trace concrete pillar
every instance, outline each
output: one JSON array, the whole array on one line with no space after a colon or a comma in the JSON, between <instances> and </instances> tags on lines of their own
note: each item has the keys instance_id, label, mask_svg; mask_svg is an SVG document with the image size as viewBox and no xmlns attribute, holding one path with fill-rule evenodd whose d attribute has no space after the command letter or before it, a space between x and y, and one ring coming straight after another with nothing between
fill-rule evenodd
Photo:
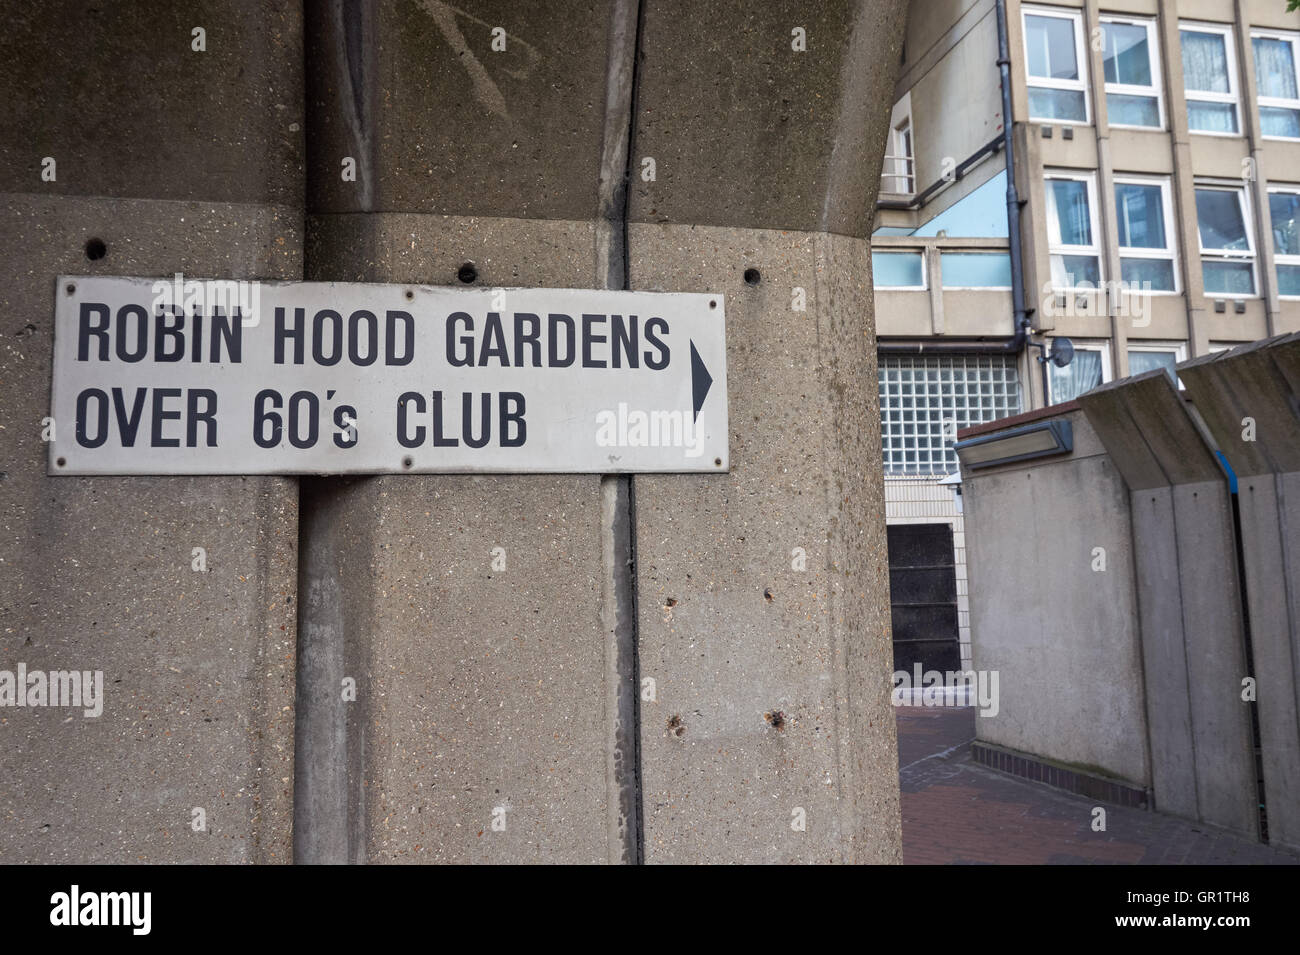
<instances>
[{"instance_id":1,"label":"concrete pillar","mask_svg":"<svg viewBox=\"0 0 1300 955\"><path fill-rule=\"evenodd\" d=\"M0 669L103 671L103 714L89 719L73 708L0 709L0 862L289 862L292 799L296 513L295 481L275 478L48 477L42 419L49 414L54 299L60 273L252 279L301 277L302 119L301 20L292 7L148 0L96 9L73 1L44 4L39 16L7 18L0 44L0 90L6 133L0 145L0 253L7 264L0 309L9 324L0 366ZM73 440L74 422L56 421L54 446Z\"/></svg>"},{"instance_id":2,"label":"concrete pillar","mask_svg":"<svg viewBox=\"0 0 1300 955\"><path fill-rule=\"evenodd\" d=\"M1167 373L1154 371L1097 388L1077 399L1129 488L1155 808L1258 836L1258 799L1251 714L1241 695L1241 679L1248 674L1230 495L1220 467L1203 441Z\"/></svg>"},{"instance_id":3,"label":"concrete pillar","mask_svg":"<svg viewBox=\"0 0 1300 955\"><path fill-rule=\"evenodd\" d=\"M1292 335L1263 341L1181 364L1178 370L1205 424L1237 475L1242 558L1254 665L1250 674L1256 681L1261 756L1269 842L1300 848L1300 711L1300 502L1300 417L1296 416L1300 391L1300 336Z\"/></svg>"},{"instance_id":4,"label":"concrete pillar","mask_svg":"<svg viewBox=\"0 0 1300 955\"><path fill-rule=\"evenodd\" d=\"M886 133L888 96L899 55L903 10L895 3L649 2L644 5L632 170L654 160L655 179L633 178L630 198L629 259L632 289L675 291L704 288L726 294L732 469L725 477L649 475L635 479L640 675L656 681L656 700L642 704L641 739L646 861L900 861L894 725L888 694L892 659L869 251L867 242ZM791 49L796 27L806 36L806 52Z\"/></svg>"},{"instance_id":5,"label":"concrete pillar","mask_svg":"<svg viewBox=\"0 0 1300 955\"><path fill-rule=\"evenodd\" d=\"M475 284L711 291L727 295L732 473L707 476L394 476L315 486L312 507L335 531L306 548L304 590L320 593L302 632L320 635L320 664L300 695L314 756L299 766L300 850L314 861L900 861L897 762L889 687L888 598L868 242L903 23L902 2L615 2L594 15L588 4L477 4L471 15L435 0L403 5L308 6L310 134L308 276L456 285L462 265L473 263ZM339 679L356 677L358 702L335 704ZM355 184L338 173L346 156L360 160ZM796 286L805 290L806 310L794 310Z\"/></svg>"}]
</instances>

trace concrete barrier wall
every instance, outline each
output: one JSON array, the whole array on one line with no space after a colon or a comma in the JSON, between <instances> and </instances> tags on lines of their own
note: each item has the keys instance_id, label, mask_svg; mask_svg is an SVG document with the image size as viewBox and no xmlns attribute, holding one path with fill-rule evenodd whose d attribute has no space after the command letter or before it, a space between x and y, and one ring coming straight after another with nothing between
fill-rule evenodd
<instances>
[{"instance_id":1,"label":"concrete barrier wall","mask_svg":"<svg viewBox=\"0 0 1300 955\"><path fill-rule=\"evenodd\" d=\"M1206 446L1172 380L1161 370L1106 384L1081 397L1080 403L1131 491L1133 529L1156 807L1258 837L1258 794L1251 710L1240 694L1246 672L1246 636L1238 578L1234 520L1228 484L1210 449Z\"/></svg>"},{"instance_id":2,"label":"concrete barrier wall","mask_svg":"<svg viewBox=\"0 0 1300 955\"><path fill-rule=\"evenodd\" d=\"M1031 420L1059 418L1071 423L1074 445L1069 454L974 470L963 461L963 492L971 602L972 663L976 669L999 672L1000 701L997 715L976 719L978 739L1146 787L1151 785L1134 559L1127 487L1086 418L1076 406L1061 406L1048 414L1032 413L998 423L1006 427Z\"/></svg>"},{"instance_id":3,"label":"concrete barrier wall","mask_svg":"<svg viewBox=\"0 0 1300 955\"><path fill-rule=\"evenodd\" d=\"M1291 335L1249 345L1179 365L1179 373L1214 441L1227 458L1238 480L1238 508L1253 665L1249 675L1256 681L1261 759L1269 842L1300 848L1300 633L1300 473L1300 336Z\"/></svg>"},{"instance_id":4,"label":"concrete barrier wall","mask_svg":"<svg viewBox=\"0 0 1300 955\"><path fill-rule=\"evenodd\" d=\"M58 1L6 19L0 45L0 249L7 267L0 293L5 342L0 363L0 669L103 671L103 714L90 719L71 708L0 708L0 862L289 862L291 838L297 505L295 481L276 478L49 478L42 420L48 414L56 275L68 273L245 278L299 278L302 264L302 121L301 18L294 9L233 3L148 2L105 8ZM57 421L54 445L72 440L73 422ZM193 27L206 29L206 52L192 49ZM199 547L207 570L193 570Z\"/></svg>"}]
</instances>

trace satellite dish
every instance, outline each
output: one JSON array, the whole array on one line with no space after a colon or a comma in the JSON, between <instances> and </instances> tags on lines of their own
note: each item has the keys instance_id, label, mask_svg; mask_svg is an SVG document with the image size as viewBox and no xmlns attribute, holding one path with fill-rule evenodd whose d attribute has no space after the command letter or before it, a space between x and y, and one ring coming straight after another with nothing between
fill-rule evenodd
<instances>
[{"instance_id":1,"label":"satellite dish","mask_svg":"<svg viewBox=\"0 0 1300 955\"><path fill-rule=\"evenodd\" d=\"M1074 355L1074 347L1070 338L1058 337L1053 339L1047 358L1058 367L1065 367L1072 362Z\"/></svg>"}]
</instances>

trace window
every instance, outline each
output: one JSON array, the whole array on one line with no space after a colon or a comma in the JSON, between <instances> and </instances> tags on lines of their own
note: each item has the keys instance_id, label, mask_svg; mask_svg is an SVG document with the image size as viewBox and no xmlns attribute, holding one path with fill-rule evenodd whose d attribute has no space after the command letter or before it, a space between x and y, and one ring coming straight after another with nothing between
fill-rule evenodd
<instances>
[{"instance_id":1,"label":"window","mask_svg":"<svg viewBox=\"0 0 1300 955\"><path fill-rule=\"evenodd\" d=\"M1220 186L1197 186L1195 191L1204 286L1206 296L1250 296L1255 294L1254 253L1246 196L1243 188Z\"/></svg>"},{"instance_id":2,"label":"window","mask_svg":"<svg viewBox=\"0 0 1300 955\"><path fill-rule=\"evenodd\" d=\"M1275 138L1300 139L1300 76L1297 72L1300 56L1296 56L1300 39L1294 34L1254 31L1251 36L1256 73L1256 81L1262 136Z\"/></svg>"},{"instance_id":3,"label":"window","mask_svg":"<svg viewBox=\"0 0 1300 955\"><path fill-rule=\"evenodd\" d=\"M893 180L894 192L911 195L914 191L912 137L910 119L906 119L893 130L892 143L892 161L894 169Z\"/></svg>"},{"instance_id":4,"label":"window","mask_svg":"<svg viewBox=\"0 0 1300 955\"><path fill-rule=\"evenodd\" d=\"M1118 126L1164 128L1164 121L1154 21L1104 18L1100 22L1107 109L1110 124Z\"/></svg>"},{"instance_id":5,"label":"window","mask_svg":"<svg viewBox=\"0 0 1300 955\"><path fill-rule=\"evenodd\" d=\"M1130 343L1128 348L1129 374L1133 376L1155 369L1163 369L1168 373L1171 379L1178 387L1182 387L1176 375L1176 365L1186 358L1186 345L1179 343Z\"/></svg>"},{"instance_id":6,"label":"window","mask_svg":"<svg viewBox=\"0 0 1300 955\"><path fill-rule=\"evenodd\" d=\"M1177 292L1174 246L1174 231L1169 180L1116 176L1114 184L1117 231L1120 250L1121 280L1134 291Z\"/></svg>"},{"instance_id":7,"label":"window","mask_svg":"<svg viewBox=\"0 0 1300 955\"><path fill-rule=\"evenodd\" d=\"M1278 295L1289 297L1300 297L1300 187L1271 187L1268 194L1271 231L1273 239L1277 276Z\"/></svg>"},{"instance_id":8,"label":"window","mask_svg":"<svg viewBox=\"0 0 1300 955\"><path fill-rule=\"evenodd\" d=\"M1090 119L1086 91L1086 60L1082 39L1082 21L1080 12L1026 7L1023 11L1025 54L1028 88L1029 110L1031 119L1073 123L1087 123Z\"/></svg>"},{"instance_id":9,"label":"window","mask_svg":"<svg viewBox=\"0 0 1300 955\"><path fill-rule=\"evenodd\" d=\"M1074 346L1074 356L1069 365L1058 367L1052 363L1048 362L1050 403L1057 404L1069 401L1111 379L1109 344L1102 342L1082 343L1075 341Z\"/></svg>"},{"instance_id":10,"label":"window","mask_svg":"<svg viewBox=\"0 0 1300 955\"><path fill-rule=\"evenodd\" d=\"M1235 58L1230 27L1205 24L1180 25L1180 34L1189 129L1196 132L1232 135L1239 133Z\"/></svg>"},{"instance_id":11,"label":"window","mask_svg":"<svg viewBox=\"0 0 1300 955\"><path fill-rule=\"evenodd\" d=\"M1060 289L1095 288L1100 285L1101 275L1095 195L1095 180L1091 174L1048 173L1045 182L1048 217L1050 261L1053 287Z\"/></svg>"},{"instance_id":12,"label":"window","mask_svg":"<svg viewBox=\"0 0 1300 955\"><path fill-rule=\"evenodd\" d=\"M922 290L926 288L924 264L924 255L920 252L906 251L872 251L873 288L878 289L893 289Z\"/></svg>"},{"instance_id":13,"label":"window","mask_svg":"<svg viewBox=\"0 0 1300 955\"><path fill-rule=\"evenodd\" d=\"M890 135L882 169L881 192L911 196L915 191L915 165L911 119L910 91L894 105L891 115Z\"/></svg>"},{"instance_id":14,"label":"window","mask_svg":"<svg viewBox=\"0 0 1300 955\"><path fill-rule=\"evenodd\" d=\"M1008 289L1012 288L1009 254L1004 252L951 252L945 251L940 254L942 281L944 289Z\"/></svg>"},{"instance_id":15,"label":"window","mask_svg":"<svg viewBox=\"0 0 1300 955\"><path fill-rule=\"evenodd\" d=\"M1016 362L1012 356L994 355L900 356L880 355L878 369L883 460L887 474L949 474L958 469L958 459L952 448L958 429L1019 413L1022 408Z\"/></svg>"}]
</instances>

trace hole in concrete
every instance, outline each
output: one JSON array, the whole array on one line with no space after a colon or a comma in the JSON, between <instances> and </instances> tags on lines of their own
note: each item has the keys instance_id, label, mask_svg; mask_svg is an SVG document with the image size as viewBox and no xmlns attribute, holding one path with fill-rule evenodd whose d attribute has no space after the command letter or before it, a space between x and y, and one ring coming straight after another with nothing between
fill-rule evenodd
<instances>
[{"instance_id":1,"label":"hole in concrete","mask_svg":"<svg viewBox=\"0 0 1300 955\"><path fill-rule=\"evenodd\" d=\"M786 724L786 718L784 713L778 709L764 714L765 720L774 728L778 730L783 730Z\"/></svg>"},{"instance_id":2,"label":"hole in concrete","mask_svg":"<svg viewBox=\"0 0 1300 955\"><path fill-rule=\"evenodd\" d=\"M104 241L98 238L91 238L86 242L85 249L86 258L93 261L104 258L107 250Z\"/></svg>"},{"instance_id":3,"label":"hole in concrete","mask_svg":"<svg viewBox=\"0 0 1300 955\"><path fill-rule=\"evenodd\" d=\"M686 728L680 715L674 714L667 722L667 728L669 733L676 737L681 737L684 735Z\"/></svg>"},{"instance_id":4,"label":"hole in concrete","mask_svg":"<svg viewBox=\"0 0 1300 955\"><path fill-rule=\"evenodd\" d=\"M458 269L457 276L459 281L465 284L471 284L475 282L478 276L477 270L475 266L472 262L466 262Z\"/></svg>"},{"instance_id":5,"label":"hole in concrete","mask_svg":"<svg viewBox=\"0 0 1300 955\"><path fill-rule=\"evenodd\" d=\"M678 602L676 598L671 598L667 598L665 605L666 609L670 609L676 606Z\"/></svg>"},{"instance_id":6,"label":"hole in concrete","mask_svg":"<svg viewBox=\"0 0 1300 955\"><path fill-rule=\"evenodd\" d=\"M769 588L764 590L764 599L768 602L772 602L774 599L774 595L773 591Z\"/></svg>"},{"instance_id":7,"label":"hole in concrete","mask_svg":"<svg viewBox=\"0 0 1300 955\"><path fill-rule=\"evenodd\" d=\"M761 272L756 268L750 267L745 270L743 276L745 283L751 286L755 286L759 284L761 280Z\"/></svg>"}]
</instances>

